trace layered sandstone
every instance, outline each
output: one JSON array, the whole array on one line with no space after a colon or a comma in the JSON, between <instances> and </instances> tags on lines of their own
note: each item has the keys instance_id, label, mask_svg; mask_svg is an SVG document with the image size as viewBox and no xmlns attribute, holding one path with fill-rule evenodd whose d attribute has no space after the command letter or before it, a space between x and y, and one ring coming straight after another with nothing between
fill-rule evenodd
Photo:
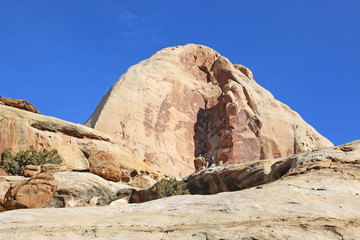
<instances>
[{"instance_id":1,"label":"layered sandstone","mask_svg":"<svg viewBox=\"0 0 360 240\"><path fill-rule=\"evenodd\" d=\"M0 154L7 148L10 148L13 153L23 150L27 150L32 144L36 150L49 149L56 148L63 161L61 166L46 165L41 167L43 172L54 172L67 170L72 171L90 171L89 159L92 155L91 152L102 152L111 160L113 168L104 171L98 170L105 174L102 176L108 177L117 181L121 178L120 171L127 173L132 173L137 178L128 179L127 183L136 185L143 184L148 184L147 187L151 186L160 177L159 173L141 159L136 158L132 153L117 144L106 134L82 125L72 123L52 117L37 114L12 107L0 105ZM29 172L29 176L34 174ZM114 171L116 176L113 176Z\"/></svg>"},{"instance_id":2,"label":"layered sandstone","mask_svg":"<svg viewBox=\"0 0 360 240\"><path fill-rule=\"evenodd\" d=\"M304 121L299 115L284 104L276 100L270 93L255 82L251 70L241 65L233 64L227 59L208 47L190 44L185 46L167 48L155 53L152 57L133 66L117 81L103 98L85 125L110 134L116 142L130 149L138 158L147 160L160 171L177 176L186 176L194 171L194 157L205 157L204 165L224 163L239 163L271 158L278 158L305 151L332 146L330 142Z\"/></svg>"},{"instance_id":3,"label":"layered sandstone","mask_svg":"<svg viewBox=\"0 0 360 240\"><path fill-rule=\"evenodd\" d=\"M360 140L342 146L304 153L282 159L253 163L238 164L238 175L231 175L230 166L207 169L194 174L190 181L196 182L194 189L200 189L201 184L199 180L202 176L205 183L209 183L213 193L217 192L216 184L225 191L229 186L244 183L242 191L224 192L213 195L181 195L134 205L115 205L104 207L94 207L63 209L33 209L9 211L0 214L0 238L29 239L33 238L50 239L156 239L264 239L357 239L360 234ZM233 179L233 183L227 181L226 176ZM276 181L266 183L269 179L276 180ZM276 172L278 177L272 178ZM217 183L216 178L223 181ZM251 187L251 182L257 186Z\"/></svg>"}]
</instances>

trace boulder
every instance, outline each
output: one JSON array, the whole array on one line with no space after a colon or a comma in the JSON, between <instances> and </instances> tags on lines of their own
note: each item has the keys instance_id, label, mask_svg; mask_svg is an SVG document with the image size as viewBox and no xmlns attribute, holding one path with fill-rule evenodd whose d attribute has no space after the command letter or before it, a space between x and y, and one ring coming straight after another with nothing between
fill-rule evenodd
<instances>
[{"instance_id":1,"label":"boulder","mask_svg":"<svg viewBox=\"0 0 360 240\"><path fill-rule=\"evenodd\" d=\"M116 182L120 181L122 176L122 172L119 165L111 155L105 152L102 151L98 151L94 150L96 151L92 151L90 156L88 159L90 166L90 172L99 176L105 179Z\"/></svg>"},{"instance_id":2,"label":"boulder","mask_svg":"<svg viewBox=\"0 0 360 240\"><path fill-rule=\"evenodd\" d=\"M284 104L278 101L266 90L256 83L250 70L242 65L235 65L215 51L205 46L190 44L190 45L167 48L155 53L152 57L129 68L105 95L85 125L111 135L116 142L127 148L139 158L148 160L154 168L166 174L184 177L195 171L193 160L201 155L205 158L209 165L218 165L221 160L225 164L240 163L264 159L279 158L306 151L332 146L332 143L322 136L296 113Z\"/></svg>"},{"instance_id":3,"label":"boulder","mask_svg":"<svg viewBox=\"0 0 360 240\"><path fill-rule=\"evenodd\" d=\"M121 194L128 189L133 189L127 185L116 183L112 181L108 181L96 175L91 173L81 172L59 172L54 174L55 179L59 182L59 186L57 192L53 195L53 199L48 207L54 207L58 208L67 207L101 206L107 205L113 201L123 197Z\"/></svg>"},{"instance_id":4,"label":"boulder","mask_svg":"<svg viewBox=\"0 0 360 240\"><path fill-rule=\"evenodd\" d=\"M20 182L16 182L11 184L10 188L5 195L3 202L3 207L7 209L7 210L23 208L44 208L52 201L52 197L58 186L58 183L52 175L45 173L40 173L27 180Z\"/></svg>"},{"instance_id":5,"label":"boulder","mask_svg":"<svg viewBox=\"0 0 360 240\"><path fill-rule=\"evenodd\" d=\"M36 175L41 172L41 166L37 165L26 165L24 168L23 172L23 176L26 177L32 177Z\"/></svg>"}]
</instances>

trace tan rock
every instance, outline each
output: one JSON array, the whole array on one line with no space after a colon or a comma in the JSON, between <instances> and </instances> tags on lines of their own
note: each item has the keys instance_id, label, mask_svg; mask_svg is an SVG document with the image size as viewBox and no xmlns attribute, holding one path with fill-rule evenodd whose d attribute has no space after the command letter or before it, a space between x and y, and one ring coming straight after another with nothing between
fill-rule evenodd
<instances>
[{"instance_id":1,"label":"tan rock","mask_svg":"<svg viewBox=\"0 0 360 240\"><path fill-rule=\"evenodd\" d=\"M102 151L98 151L94 150L95 151L91 151L91 155L88 159L90 166L90 172L104 178L105 179L116 182L120 181L122 176L122 172L119 165L111 155L107 153Z\"/></svg>"},{"instance_id":2,"label":"tan rock","mask_svg":"<svg viewBox=\"0 0 360 240\"><path fill-rule=\"evenodd\" d=\"M26 165L24 168L23 172L23 176L26 177L32 177L36 175L41 172L41 166L35 165Z\"/></svg>"},{"instance_id":3,"label":"tan rock","mask_svg":"<svg viewBox=\"0 0 360 240\"><path fill-rule=\"evenodd\" d=\"M67 170L67 167L59 164L53 164L47 163L49 164L45 164L41 165L41 172L51 173L62 172Z\"/></svg>"},{"instance_id":4,"label":"tan rock","mask_svg":"<svg viewBox=\"0 0 360 240\"><path fill-rule=\"evenodd\" d=\"M5 195L3 203L3 207L9 210L13 209L26 208L43 208L47 206L52 200L53 193L57 190L58 183L52 175L45 173L40 173L27 180L20 182L16 182L11 184L10 188Z\"/></svg>"},{"instance_id":5,"label":"tan rock","mask_svg":"<svg viewBox=\"0 0 360 240\"><path fill-rule=\"evenodd\" d=\"M296 163L296 167L292 165L288 172L277 171L283 176L275 181L239 191L224 192L213 195L185 195L166 198L139 204L119 205L115 203L111 206L62 209L35 209L8 211L0 214L0 238L27 239L31 238L52 239L93 239L213 239L292 239L296 240L309 239L320 240L329 239L357 239L360 234L360 161L359 150L360 140L341 147L330 148L296 155L290 162ZM279 163L273 167L280 167L283 163L282 159L278 159ZM270 165L263 174L268 175L271 170ZM263 171L259 165L252 165L259 171ZM249 171L249 177L254 176L256 171ZM248 166L255 163L244 163Z\"/></svg>"},{"instance_id":6,"label":"tan rock","mask_svg":"<svg viewBox=\"0 0 360 240\"><path fill-rule=\"evenodd\" d=\"M109 134L114 138L116 142L127 148L139 158L149 160L153 167L168 175L186 176L194 171L193 159L201 155L211 164L218 164L221 160L225 164L246 162L272 158L278 158L306 151L333 146L330 142L319 134L296 113L284 104L274 99L271 94L256 83L250 70L243 66L231 64L229 60L208 47L190 44L189 45L163 49L147 59L130 68L114 85L103 98L92 115L86 123L86 125Z\"/></svg>"},{"instance_id":7,"label":"tan rock","mask_svg":"<svg viewBox=\"0 0 360 240\"><path fill-rule=\"evenodd\" d=\"M204 167L206 166L205 159L206 158L204 158L201 156L194 159L194 161L195 171L199 171L200 170Z\"/></svg>"},{"instance_id":8,"label":"tan rock","mask_svg":"<svg viewBox=\"0 0 360 240\"><path fill-rule=\"evenodd\" d=\"M8 191L10 188L11 184L17 182L21 182L27 179L22 176L7 176L3 175L5 176L0 176L0 202L4 199L5 195Z\"/></svg>"},{"instance_id":9,"label":"tan rock","mask_svg":"<svg viewBox=\"0 0 360 240\"><path fill-rule=\"evenodd\" d=\"M236 191L265 184L287 176L306 173L314 169L328 171L326 170L337 171L350 168L348 174L358 175L360 173L350 167L360 165L360 141L354 141L354 142L334 148L327 148L309 152L302 153L279 159L272 159L259 161L243 164L225 165L221 167L210 168L190 175L185 180L189 189L192 194L215 194L221 192Z\"/></svg>"},{"instance_id":10,"label":"tan rock","mask_svg":"<svg viewBox=\"0 0 360 240\"><path fill-rule=\"evenodd\" d=\"M53 199L48 207L55 207L59 208L66 207L99 206L107 205L113 201L123 197L124 196L119 196L119 193L130 191L129 188L133 189L127 185L116 183L112 181L108 181L96 175L91 173L81 172L59 172L54 174L55 179L59 182L59 186L57 192L53 195Z\"/></svg>"},{"instance_id":11,"label":"tan rock","mask_svg":"<svg viewBox=\"0 0 360 240\"><path fill-rule=\"evenodd\" d=\"M38 151L45 148L49 150L56 148L63 161L61 166L43 165L42 171L54 172L66 170L85 171L89 170L88 158L92 149L109 153L122 169L127 171L148 172L150 177L154 177L154 182L162 176L150 166L142 161L142 159L137 158L128 150L117 144L106 134L82 125L72 123L51 117L35 114L30 112L7 106L0 105L0 133L1 138L0 145L0 154L4 149L9 148L15 153L21 150L27 150L32 144Z\"/></svg>"}]
</instances>

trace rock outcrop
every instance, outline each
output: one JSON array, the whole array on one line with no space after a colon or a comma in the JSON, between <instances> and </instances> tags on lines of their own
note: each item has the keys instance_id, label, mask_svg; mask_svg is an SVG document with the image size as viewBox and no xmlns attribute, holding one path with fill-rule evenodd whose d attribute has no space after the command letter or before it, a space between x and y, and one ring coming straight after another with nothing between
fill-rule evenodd
<instances>
[{"instance_id":1,"label":"rock outcrop","mask_svg":"<svg viewBox=\"0 0 360 240\"><path fill-rule=\"evenodd\" d=\"M121 195L125 190L130 189L132 191L130 187L126 185L119 183L115 183L111 181L107 181L99 176L90 173L76 172L60 172L54 174L55 179L59 182L58 190L55 193L51 202L48 207L54 207L58 208L69 207L98 206L102 206L110 204L113 201L118 199L122 197Z\"/></svg>"},{"instance_id":2,"label":"rock outcrop","mask_svg":"<svg viewBox=\"0 0 360 240\"><path fill-rule=\"evenodd\" d=\"M197 172L188 176L185 180L189 189L192 194L215 194L221 192L236 191L265 184L283 178L293 175L301 174L319 170L332 172L345 171L346 174L360 177L360 173L358 167L360 167L360 141L356 141L337 147L323 149L302 153L279 159L272 159L254 162L246 164L237 164L211 168Z\"/></svg>"},{"instance_id":3,"label":"rock outcrop","mask_svg":"<svg viewBox=\"0 0 360 240\"><path fill-rule=\"evenodd\" d=\"M31 112L40 114L40 113L35 107L35 106L26 100L22 100L14 99L3 97L0 96L0 102L4 105L10 106L13 107L20 109L25 109L23 110L29 111Z\"/></svg>"},{"instance_id":4,"label":"rock outcrop","mask_svg":"<svg viewBox=\"0 0 360 240\"><path fill-rule=\"evenodd\" d=\"M15 182L11 184L10 188L5 195L3 202L1 204L5 209L9 210L23 208L43 208L47 206L52 200L53 195L56 191L58 187L58 183L55 179L51 174L44 173L40 173L26 180L19 182Z\"/></svg>"},{"instance_id":5,"label":"rock outcrop","mask_svg":"<svg viewBox=\"0 0 360 240\"><path fill-rule=\"evenodd\" d=\"M277 159L281 163L267 164L263 168L254 163L246 163L241 165L255 167L254 172L249 168L249 178L261 185L234 192L224 192L213 195L185 195L171 197L134 205L116 205L101 207L94 207L63 209L25 209L0 213L0 238L6 238L27 239L31 238L66 239L92 238L107 239L290 239L357 239L360 234L360 140L345 145L301 154L287 158L290 168L285 172L280 171L283 175L278 180L265 184L252 177L257 172L265 172L258 175L260 179L270 175L273 170L271 166L279 167L286 159ZM210 168L195 174L205 174L210 179ZM214 172L214 180L218 173ZM216 184L228 184L224 182Z\"/></svg>"},{"instance_id":6,"label":"rock outcrop","mask_svg":"<svg viewBox=\"0 0 360 240\"><path fill-rule=\"evenodd\" d=\"M152 57L133 66L117 81L103 98L85 125L109 134L121 145L130 149L138 158L148 160L156 169L168 174L185 177L194 171L193 159L203 155L209 166L221 162L228 164L245 162L282 157L306 151L332 146L332 144L304 121L299 115L284 104L276 100L270 93L255 82L251 70L241 65L234 65L227 59L208 47L190 44L185 46L167 48L155 53Z\"/></svg>"},{"instance_id":7,"label":"rock outcrop","mask_svg":"<svg viewBox=\"0 0 360 240\"><path fill-rule=\"evenodd\" d=\"M113 157L109 154L102 151L95 151L97 150L89 152L91 153L90 157L88 158L90 166L90 172L104 178L105 179L116 182L120 181L122 177L122 172L119 165Z\"/></svg>"},{"instance_id":8,"label":"rock outcrop","mask_svg":"<svg viewBox=\"0 0 360 240\"><path fill-rule=\"evenodd\" d=\"M162 176L159 173L141 159L136 158L131 152L117 144L106 134L85 126L38 114L33 113L8 106L0 105L0 154L7 148L11 148L12 152L17 152L21 150L27 150L32 144L37 151L44 149L50 149L56 148L63 161L61 166L42 166L42 172L52 172L68 170L81 171L89 171L90 167L88 159L93 151L104 152L121 168L123 172L136 173L136 178L133 182L139 182L143 178L143 182L147 182L152 179L152 184ZM131 184L130 178L127 183Z\"/></svg>"}]
</instances>

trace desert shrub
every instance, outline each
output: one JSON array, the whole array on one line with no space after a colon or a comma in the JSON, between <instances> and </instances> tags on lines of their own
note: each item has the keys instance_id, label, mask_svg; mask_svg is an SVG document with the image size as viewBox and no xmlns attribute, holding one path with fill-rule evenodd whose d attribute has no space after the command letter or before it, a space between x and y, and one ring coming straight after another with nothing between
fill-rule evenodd
<instances>
[{"instance_id":1,"label":"desert shrub","mask_svg":"<svg viewBox=\"0 0 360 240\"><path fill-rule=\"evenodd\" d=\"M163 179L152 187L152 190L157 193L159 198L163 198L176 195L181 195L190 194L189 190L187 188L186 183L182 180L180 180L180 181L175 178L171 178L169 179Z\"/></svg>"},{"instance_id":2,"label":"desert shrub","mask_svg":"<svg viewBox=\"0 0 360 240\"><path fill-rule=\"evenodd\" d=\"M61 156L58 153L56 149L49 150L45 149L41 151L36 151L33 146L30 146L29 150L24 151L20 151L14 155L11 153L11 149L5 149L1 156L1 160L0 165L3 166L5 171L10 174L15 175L23 175L23 170L26 165L42 165L48 163L58 164L62 162Z\"/></svg>"}]
</instances>

